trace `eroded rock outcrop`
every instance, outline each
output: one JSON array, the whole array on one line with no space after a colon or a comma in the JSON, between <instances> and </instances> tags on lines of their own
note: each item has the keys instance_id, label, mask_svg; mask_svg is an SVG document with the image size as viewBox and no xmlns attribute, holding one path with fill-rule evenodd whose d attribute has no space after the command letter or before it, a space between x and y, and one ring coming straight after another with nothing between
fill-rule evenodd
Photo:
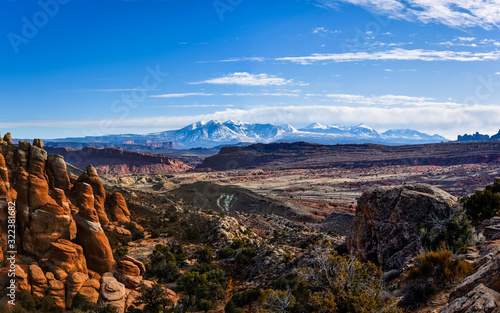
<instances>
[{"instance_id":1,"label":"eroded rock outcrop","mask_svg":"<svg viewBox=\"0 0 500 313\"><path fill-rule=\"evenodd\" d=\"M141 284L143 276L145 272L145 267L143 263L127 255L122 258L122 259L118 265L114 275L117 280L124 284L126 288L133 289L137 288Z\"/></svg>"},{"instance_id":2,"label":"eroded rock outcrop","mask_svg":"<svg viewBox=\"0 0 500 313\"><path fill-rule=\"evenodd\" d=\"M32 264L29 268L30 272L30 280L32 288L31 289L32 295L36 297L42 297L46 295L48 290L48 283L46 278L41 268L36 264Z\"/></svg>"},{"instance_id":3,"label":"eroded rock outcrop","mask_svg":"<svg viewBox=\"0 0 500 313\"><path fill-rule=\"evenodd\" d=\"M75 272L81 272L85 274L88 274L87 263L83 252L83 248L79 245L67 240L59 239L58 241L51 243L51 247L41 260L42 267L48 272L52 272L56 279L65 281L69 275Z\"/></svg>"},{"instance_id":4,"label":"eroded rock outcrop","mask_svg":"<svg viewBox=\"0 0 500 313\"><path fill-rule=\"evenodd\" d=\"M123 196L121 193L115 192L107 195L105 204L106 206L106 212L110 222L131 222L131 215L128 209L127 205Z\"/></svg>"},{"instance_id":5,"label":"eroded rock outcrop","mask_svg":"<svg viewBox=\"0 0 500 313\"><path fill-rule=\"evenodd\" d=\"M100 218L94 206L94 198L93 189L89 184L80 182L77 186L78 212L75 218L77 226L77 233L76 240L83 248L88 267L100 274L114 270L116 265L109 242L99 222Z\"/></svg>"},{"instance_id":6,"label":"eroded rock outcrop","mask_svg":"<svg viewBox=\"0 0 500 313\"><path fill-rule=\"evenodd\" d=\"M86 183L91 186L93 192L94 200L94 207L98 215L100 224L105 227L109 222L105 209L106 192L102 183L98 176L96 169L92 165L88 165L85 169L83 174L78 178L77 183Z\"/></svg>"},{"instance_id":7,"label":"eroded rock outcrop","mask_svg":"<svg viewBox=\"0 0 500 313\"><path fill-rule=\"evenodd\" d=\"M456 203L456 198L437 188L422 184L395 187L379 187L365 192L358 201L355 218L351 227L347 242L349 251L363 261L371 261L382 266L383 270L400 269L413 257L422 249L420 237L418 233L418 225L434 220L441 221L446 219L452 214L453 208Z\"/></svg>"}]
</instances>

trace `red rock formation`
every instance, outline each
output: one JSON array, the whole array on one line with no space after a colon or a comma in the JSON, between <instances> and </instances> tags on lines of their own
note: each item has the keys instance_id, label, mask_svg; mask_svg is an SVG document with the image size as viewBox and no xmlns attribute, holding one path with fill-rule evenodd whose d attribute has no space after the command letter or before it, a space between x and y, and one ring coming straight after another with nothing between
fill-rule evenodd
<instances>
[{"instance_id":1,"label":"red rock formation","mask_svg":"<svg viewBox=\"0 0 500 313\"><path fill-rule=\"evenodd\" d=\"M115 193L107 195L106 200L106 212L110 221L113 222L131 222L131 215L128 209L127 205L123 196L121 193L115 192Z\"/></svg>"},{"instance_id":2,"label":"red rock formation","mask_svg":"<svg viewBox=\"0 0 500 313\"><path fill-rule=\"evenodd\" d=\"M95 169L92 165L88 165L85 169L84 173L78 178L77 183L85 183L89 184L92 188L94 197L94 206L99 218L99 221L103 227L110 223L105 211L105 206L106 192L101 181L100 180Z\"/></svg>"},{"instance_id":3,"label":"red rock formation","mask_svg":"<svg viewBox=\"0 0 500 313\"><path fill-rule=\"evenodd\" d=\"M116 277L118 281L122 282L125 286L125 287L130 289L134 289L138 287L142 281L142 277L145 272L145 267L143 263L127 255L127 256L123 257L118 266L114 276Z\"/></svg>"},{"instance_id":4,"label":"red rock formation","mask_svg":"<svg viewBox=\"0 0 500 313\"><path fill-rule=\"evenodd\" d=\"M54 302L54 303L58 308L58 312L63 312L66 310L65 295L65 286L63 282L53 279L55 280L50 280L48 284L49 286L49 290L48 295Z\"/></svg>"},{"instance_id":5,"label":"red rock formation","mask_svg":"<svg viewBox=\"0 0 500 313\"><path fill-rule=\"evenodd\" d=\"M29 266L30 272L30 280L32 288L31 292L34 297L42 297L46 295L48 291L48 283L46 278L41 268L36 264L33 264Z\"/></svg>"},{"instance_id":6,"label":"red rock formation","mask_svg":"<svg viewBox=\"0 0 500 313\"><path fill-rule=\"evenodd\" d=\"M60 239L56 242L52 242L50 249L43 257L40 262L42 267L48 272L54 273L55 278L66 281L69 274L76 272L88 273L87 262L84 256L83 248L79 245L63 239Z\"/></svg>"},{"instance_id":7,"label":"red rock formation","mask_svg":"<svg viewBox=\"0 0 500 313\"><path fill-rule=\"evenodd\" d=\"M77 232L76 241L82 245L89 268L101 274L111 271L116 267L116 263L113 257L109 242L99 222L99 218L93 204L94 203L92 189L87 183L77 183L77 191L78 207L79 211L75 218L77 226Z\"/></svg>"},{"instance_id":8,"label":"red rock formation","mask_svg":"<svg viewBox=\"0 0 500 313\"><path fill-rule=\"evenodd\" d=\"M59 155L54 155L52 154L48 156L47 163L47 173L49 180L49 184L54 188L58 188L63 190L67 192L70 190L71 186L70 180L67 171L67 167L63 157Z\"/></svg>"},{"instance_id":9,"label":"red rock formation","mask_svg":"<svg viewBox=\"0 0 500 313\"><path fill-rule=\"evenodd\" d=\"M79 177L69 177L64 160L61 156L53 155L47 156L41 140L36 140L32 143L21 141L18 148L11 142L10 135L6 135L4 140L0 140L0 260L3 261L3 253L6 249L9 202L15 202L17 249L19 254L28 254L35 261L30 265L16 265L16 289L29 291L36 297L50 296L61 312L70 307L75 294L79 292L92 302L97 302L101 291L102 299L115 305L122 311L125 304L125 293L121 283L110 281L103 292L99 280L102 274L108 272L108 277L116 266L108 240L101 225L109 225L122 234L125 230L117 226L118 222L130 222L130 213L122 195L118 193L110 194L106 202L106 192L93 167L87 167L85 173ZM130 258L124 260L120 268L120 275L127 284L134 287L141 283L144 267L142 263ZM109 223L110 218L114 224Z\"/></svg>"}]
</instances>

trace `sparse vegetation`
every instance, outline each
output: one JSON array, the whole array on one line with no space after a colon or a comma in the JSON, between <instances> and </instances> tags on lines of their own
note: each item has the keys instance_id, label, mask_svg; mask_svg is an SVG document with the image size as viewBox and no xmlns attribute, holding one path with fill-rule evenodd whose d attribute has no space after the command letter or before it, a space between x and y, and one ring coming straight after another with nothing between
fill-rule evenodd
<instances>
[{"instance_id":1,"label":"sparse vegetation","mask_svg":"<svg viewBox=\"0 0 500 313\"><path fill-rule=\"evenodd\" d=\"M145 278L157 278L158 282L168 283L173 282L180 276L180 272L178 267L178 263L179 257L176 257L172 251L171 248L163 245L157 245L154 251L149 257L149 263L146 264L146 269ZM184 256L180 257L181 260Z\"/></svg>"},{"instance_id":2,"label":"sparse vegetation","mask_svg":"<svg viewBox=\"0 0 500 313\"><path fill-rule=\"evenodd\" d=\"M461 260L453 260L452 256L452 252L444 247L439 250L423 253L417 258L414 266L407 275L407 281L402 290L403 299L401 300L400 305L407 308L412 309L424 303L439 290L446 288L459 281L465 277L473 273L473 267L468 263Z\"/></svg>"},{"instance_id":3,"label":"sparse vegetation","mask_svg":"<svg viewBox=\"0 0 500 313\"><path fill-rule=\"evenodd\" d=\"M401 312L396 306L395 299L384 295L381 283L382 271L372 263L364 264L352 256L340 256L335 252L328 249L316 248L313 266L300 269L296 274L291 274L281 278L273 284L273 289L263 291L259 299L259 308L265 312L383 312Z\"/></svg>"}]
</instances>

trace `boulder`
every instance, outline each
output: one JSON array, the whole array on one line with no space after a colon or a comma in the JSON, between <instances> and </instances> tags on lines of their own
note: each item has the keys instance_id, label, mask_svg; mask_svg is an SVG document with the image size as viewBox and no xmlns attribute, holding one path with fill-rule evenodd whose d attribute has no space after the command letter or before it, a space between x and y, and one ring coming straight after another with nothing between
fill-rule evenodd
<instances>
[{"instance_id":1,"label":"boulder","mask_svg":"<svg viewBox=\"0 0 500 313\"><path fill-rule=\"evenodd\" d=\"M19 290L24 290L30 292L31 292L31 286L29 283L28 275L26 272L20 265L16 264L15 266L16 284L16 289Z\"/></svg>"},{"instance_id":2,"label":"boulder","mask_svg":"<svg viewBox=\"0 0 500 313\"><path fill-rule=\"evenodd\" d=\"M497 251L496 255L488 257L486 262L482 266L477 269L475 273L463 279L460 283L450 295L450 299L454 299L458 298L463 297L467 294L477 286L482 284L491 289L497 292L500 292L500 253Z\"/></svg>"},{"instance_id":3,"label":"boulder","mask_svg":"<svg viewBox=\"0 0 500 313\"><path fill-rule=\"evenodd\" d=\"M83 286L79 291L80 294L85 297L88 301L93 303L97 303L99 298L99 292L95 289L91 287L89 287Z\"/></svg>"},{"instance_id":4,"label":"boulder","mask_svg":"<svg viewBox=\"0 0 500 313\"><path fill-rule=\"evenodd\" d=\"M380 187L364 192L358 201L356 212L347 241L347 246L351 254L363 261L371 261L381 266L384 271L403 268L422 248L418 228L421 224L444 220L450 217L457 199L449 194L435 187L423 184L416 184L394 187Z\"/></svg>"},{"instance_id":5,"label":"boulder","mask_svg":"<svg viewBox=\"0 0 500 313\"><path fill-rule=\"evenodd\" d=\"M125 256L120 262L115 272L115 276L117 280L123 283L125 287L130 289L134 289L138 287L142 281L142 276L145 272L145 267L143 263L129 256Z\"/></svg>"},{"instance_id":6,"label":"boulder","mask_svg":"<svg viewBox=\"0 0 500 313\"><path fill-rule=\"evenodd\" d=\"M48 294L50 298L54 301L54 304L58 307L58 311L63 313L66 309L65 296L65 287L63 282L54 279L49 281L49 290Z\"/></svg>"},{"instance_id":7,"label":"boulder","mask_svg":"<svg viewBox=\"0 0 500 313\"><path fill-rule=\"evenodd\" d=\"M101 278L101 286L99 300L100 304L108 305L108 304L113 306L117 309L118 313L122 313L125 311L126 301L126 291L125 286L121 283L117 281L113 274L108 272L104 274Z\"/></svg>"},{"instance_id":8,"label":"boulder","mask_svg":"<svg viewBox=\"0 0 500 313\"><path fill-rule=\"evenodd\" d=\"M33 141L33 146L37 147L41 149L43 149L44 145L43 141L40 139L36 139L36 137Z\"/></svg>"}]
</instances>

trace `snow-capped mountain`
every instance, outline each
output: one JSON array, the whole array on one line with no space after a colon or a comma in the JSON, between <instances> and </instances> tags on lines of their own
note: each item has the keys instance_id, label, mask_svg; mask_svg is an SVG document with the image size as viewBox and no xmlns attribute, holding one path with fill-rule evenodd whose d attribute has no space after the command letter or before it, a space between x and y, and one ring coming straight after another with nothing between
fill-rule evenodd
<instances>
[{"instance_id":1,"label":"snow-capped mountain","mask_svg":"<svg viewBox=\"0 0 500 313\"><path fill-rule=\"evenodd\" d=\"M355 126L329 125L323 125L319 123L314 123L298 130L290 125L255 124L236 121L228 121L224 122L211 120L206 122L202 121L187 126L178 130L173 130L144 135L114 135L97 137L71 138L60 139L55 141L108 143L125 144L149 144L157 142L172 142L174 147L183 148L195 148L199 147L208 148L227 145L280 142L291 142L302 141L323 144L350 144L373 143L391 145L398 145L432 143L447 141L447 139L438 135L431 135L408 129L389 130L384 133L380 133L366 125L362 124Z\"/></svg>"},{"instance_id":2,"label":"snow-capped mountain","mask_svg":"<svg viewBox=\"0 0 500 313\"><path fill-rule=\"evenodd\" d=\"M272 142L282 137L283 133L289 132L293 132L294 128L290 125L276 126L269 124L253 124L236 121L228 121L224 122L216 121L209 121L207 122L198 122L190 125L179 130L168 131L155 134L160 139L167 141L173 141L180 146L189 147L212 147L226 144L249 143L256 143L254 142L267 143Z\"/></svg>"}]
</instances>

